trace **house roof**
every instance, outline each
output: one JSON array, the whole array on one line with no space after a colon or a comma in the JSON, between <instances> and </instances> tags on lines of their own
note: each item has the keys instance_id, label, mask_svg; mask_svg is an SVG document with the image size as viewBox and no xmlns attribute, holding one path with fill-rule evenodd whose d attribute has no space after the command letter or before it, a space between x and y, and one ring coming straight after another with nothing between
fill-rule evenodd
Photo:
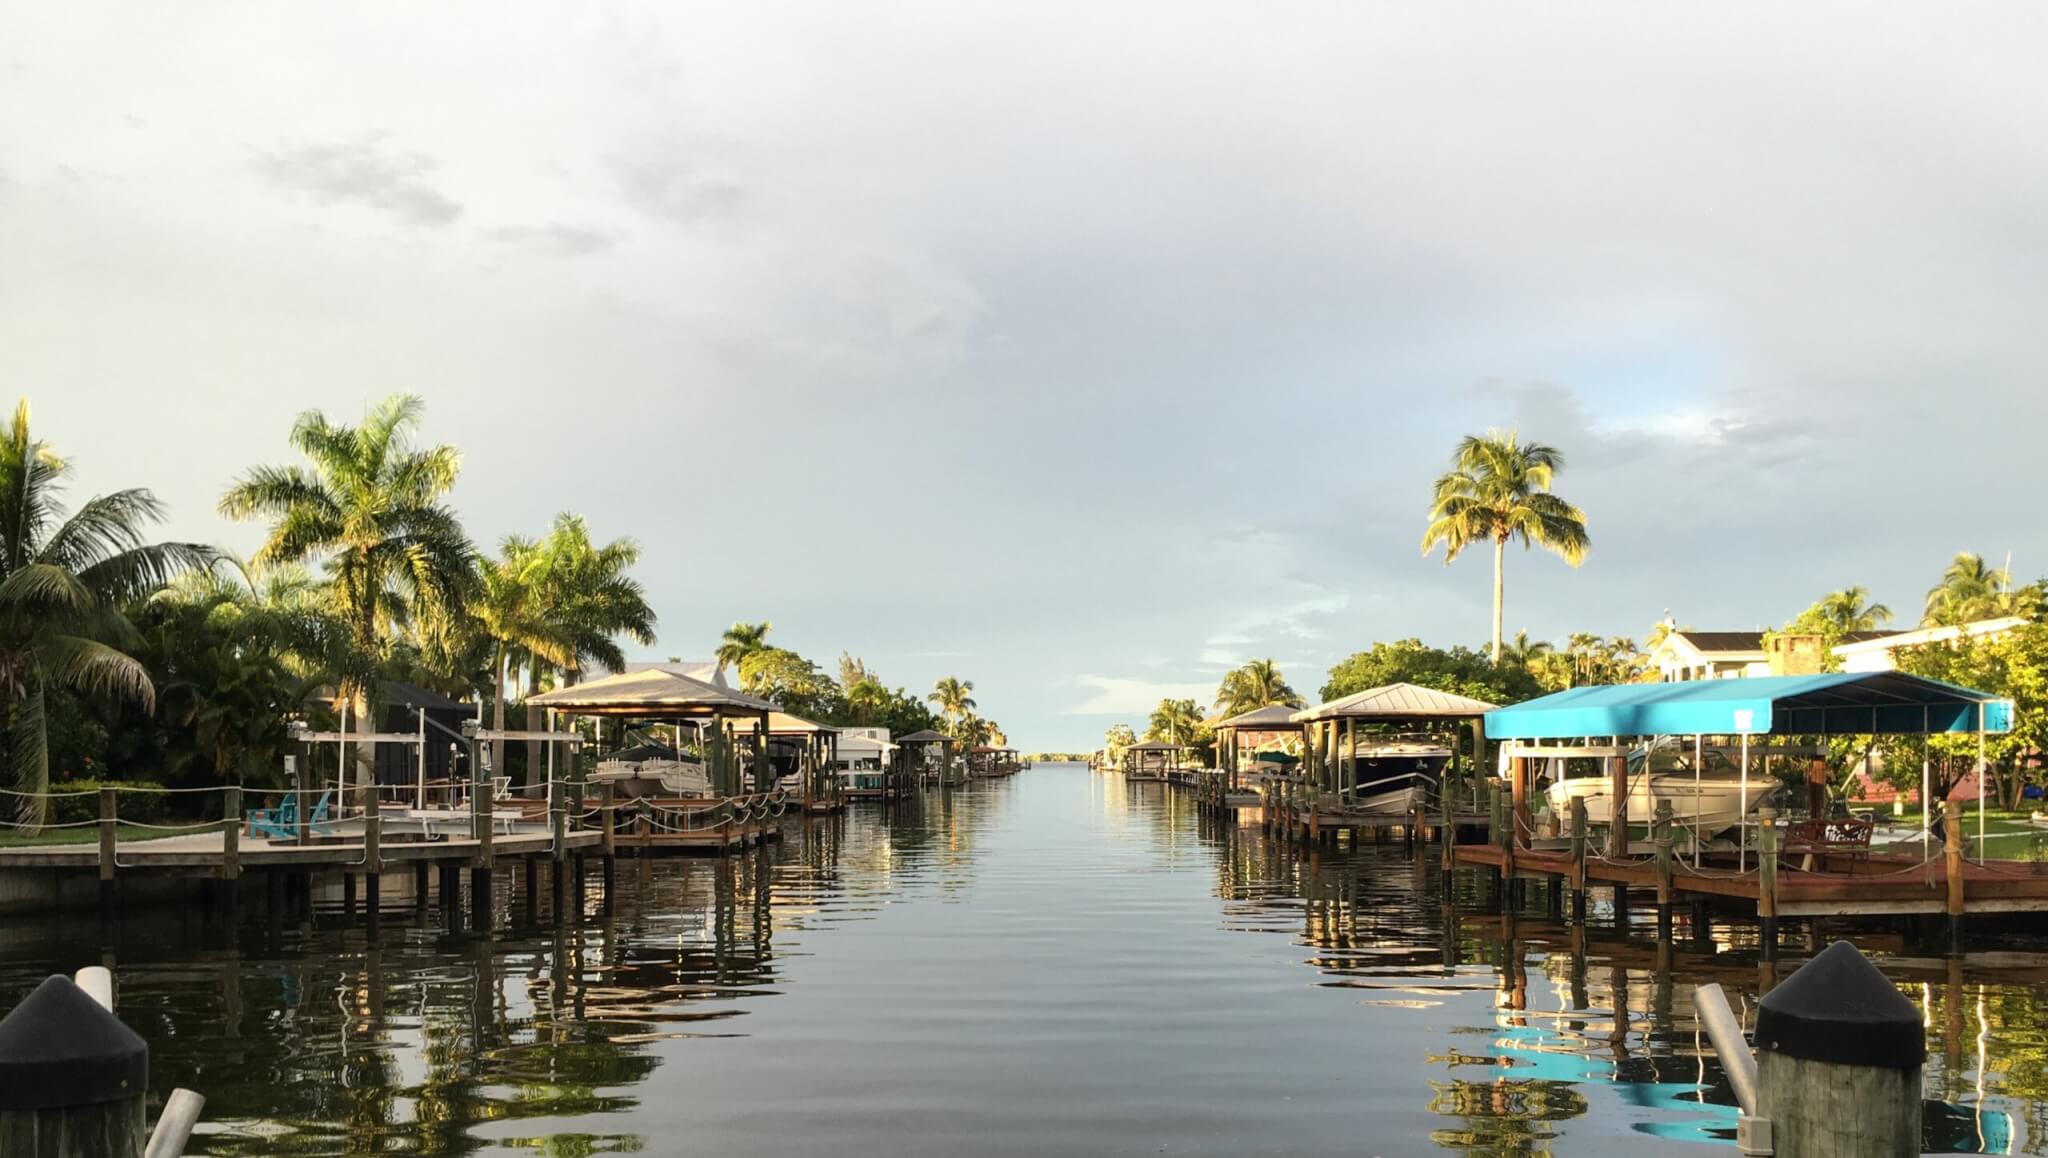
<instances>
[{"instance_id":1,"label":"house roof","mask_svg":"<svg viewBox=\"0 0 2048 1158\"><path fill-rule=\"evenodd\" d=\"M722 668L714 660L679 660L662 662L632 661L625 663L619 672L606 674L631 674L651 670L658 670L686 676L721 687L729 686Z\"/></svg>"},{"instance_id":2,"label":"house roof","mask_svg":"<svg viewBox=\"0 0 2048 1158\"><path fill-rule=\"evenodd\" d=\"M823 735L836 733L839 729L811 721L777 709L769 714L767 731L772 735Z\"/></svg>"},{"instance_id":3,"label":"house roof","mask_svg":"<svg viewBox=\"0 0 2048 1158\"><path fill-rule=\"evenodd\" d=\"M2026 624L2028 620L2018 617L2002 617L1952 626L1933 627L1891 632L1873 632L1851 633L1833 650L1839 655L1853 654L1885 650L1896 647L1908 647L1953 640L1966 634L1976 636L2001 633Z\"/></svg>"},{"instance_id":4,"label":"house roof","mask_svg":"<svg viewBox=\"0 0 2048 1158\"><path fill-rule=\"evenodd\" d=\"M1580 687L1490 712L1485 718L1486 735L1492 739L1558 739L1599 736L1775 734L1779 735L1912 734L2011 730L2011 703L1991 694L1896 672L1866 672Z\"/></svg>"},{"instance_id":5,"label":"house roof","mask_svg":"<svg viewBox=\"0 0 2048 1158\"><path fill-rule=\"evenodd\" d=\"M1231 729L1243 731L1299 731L1299 725L1292 722L1296 710L1287 704L1262 707L1236 715L1218 722L1213 726L1217 729Z\"/></svg>"},{"instance_id":6,"label":"house roof","mask_svg":"<svg viewBox=\"0 0 2048 1158\"><path fill-rule=\"evenodd\" d=\"M1729 653L1755 653L1760 659L1763 652L1762 631L1673 631L1668 638L1681 639L1694 649L1702 653L1724 654Z\"/></svg>"},{"instance_id":7,"label":"house roof","mask_svg":"<svg viewBox=\"0 0 2048 1158\"><path fill-rule=\"evenodd\" d=\"M401 681L388 681L382 687L384 703L392 705L404 705L431 711L469 711L475 705L467 705L432 690Z\"/></svg>"},{"instance_id":8,"label":"house roof","mask_svg":"<svg viewBox=\"0 0 2048 1158\"><path fill-rule=\"evenodd\" d=\"M619 674L530 697L527 704L587 715L641 716L711 716L725 711L751 715L778 710L772 703L677 673L658 668Z\"/></svg>"},{"instance_id":9,"label":"house roof","mask_svg":"<svg viewBox=\"0 0 2048 1158\"><path fill-rule=\"evenodd\" d=\"M1377 720L1443 719L1477 718L1495 709L1496 705L1467 697L1405 683L1396 683L1369 689L1294 713L1291 718L1298 723L1334 719Z\"/></svg>"}]
</instances>

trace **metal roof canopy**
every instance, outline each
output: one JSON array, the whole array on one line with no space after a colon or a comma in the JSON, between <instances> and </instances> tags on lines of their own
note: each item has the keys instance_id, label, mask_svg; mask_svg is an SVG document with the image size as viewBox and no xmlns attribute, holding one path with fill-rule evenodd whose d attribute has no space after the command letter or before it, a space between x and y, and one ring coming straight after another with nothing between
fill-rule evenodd
<instances>
[{"instance_id":1,"label":"metal roof canopy","mask_svg":"<svg viewBox=\"0 0 2048 1158\"><path fill-rule=\"evenodd\" d=\"M528 697L527 704L579 715L660 719L664 720L682 717L708 717L729 713L765 717L778 709L770 702L669 671L652 669L616 675Z\"/></svg>"},{"instance_id":2,"label":"metal roof canopy","mask_svg":"<svg viewBox=\"0 0 2048 1158\"><path fill-rule=\"evenodd\" d=\"M1182 751L1184 746L1161 741L1152 741L1131 745L1125 748L1125 752L1147 752Z\"/></svg>"},{"instance_id":3,"label":"metal roof canopy","mask_svg":"<svg viewBox=\"0 0 2048 1158\"><path fill-rule=\"evenodd\" d=\"M1301 732L1301 725L1293 721L1297 710L1283 703L1254 709L1223 720L1214 725L1216 731L1229 730L1251 732L1269 731L1274 732Z\"/></svg>"},{"instance_id":4,"label":"metal roof canopy","mask_svg":"<svg viewBox=\"0 0 2048 1158\"><path fill-rule=\"evenodd\" d=\"M1832 735L2009 732L2012 725L2012 703L1988 693L1897 672L1866 672L1741 678L1670 683L1593 686L1572 689L1488 713L1484 718L1487 737L1496 740L1562 739L1595 736L1718 735Z\"/></svg>"},{"instance_id":5,"label":"metal roof canopy","mask_svg":"<svg viewBox=\"0 0 2048 1158\"><path fill-rule=\"evenodd\" d=\"M923 730L897 738L896 742L899 746L905 744L952 743L953 738L932 730Z\"/></svg>"},{"instance_id":6,"label":"metal roof canopy","mask_svg":"<svg viewBox=\"0 0 2048 1158\"><path fill-rule=\"evenodd\" d=\"M1496 709L1496 705L1467 697L1406 683L1395 683L1369 689L1294 713L1291 718L1299 723L1341 719L1368 721L1393 721L1418 719L1447 720L1478 718Z\"/></svg>"}]
</instances>

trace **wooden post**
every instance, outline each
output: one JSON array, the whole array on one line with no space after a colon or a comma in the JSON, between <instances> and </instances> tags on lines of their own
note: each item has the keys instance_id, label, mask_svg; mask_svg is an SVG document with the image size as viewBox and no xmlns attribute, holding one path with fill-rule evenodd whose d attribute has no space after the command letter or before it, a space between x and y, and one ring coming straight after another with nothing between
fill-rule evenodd
<instances>
[{"instance_id":1,"label":"wooden post","mask_svg":"<svg viewBox=\"0 0 2048 1158\"><path fill-rule=\"evenodd\" d=\"M365 925L370 937L374 940L378 934L381 911L381 876L383 865L381 851L381 811L373 794L365 817L364 874L365 896Z\"/></svg>"},{"instance_id":2,"label":"wooden post","mask_svg":"<svg viewBox=\"0 0 2048 1158\"><path fill-rule=\"evenodd\" d=\"M1952 954L1960 954L1962 945L1962 930L1966 902L1964 872L1965 854L1961 806L1955 800L1944 800L1942 804L1946 889L1946 911L1948 919L1949 949Z\"/></svg>"},{"instance_id":3,"label":"wooden post","mask_svg":"<svg viewBox=\"0 0 2048 1158\"><path fill-rule=\"evenodd\" d=\"M1922 1069L1925 1057L1925 1028L1920 1012L1848 942L1835 942L1762 998L1756 1020L1755 1118L1740 1133L1764 1133L1777 1158L1916 1158L1922 1151Z\"/></svg>"},{"instance_id":4,"label":"wooden post","mask_svg":"<svg viewBox=\"0 0 2048 1158\"><path fill-rule=\"evenodd\" d=\"M1586 864L1589 824L1584 797L1574 794L1570 801L1571 842L1570 846L1571 868L1571 922L1582 926L1586 918Z\"/></svg>"},{"instance_id":5,"label":"wooden post","mask_svg":"<svg viewBox=\"0 0 2048 1158\"><path fill-rule=\"evenodd\" d=\"M1628 791L1627 761L1625 756L1610 756L1605 758L1609 764L1610 785L1609 789L1610 807L1609 856L1619 859L1628 856L1628 830L1629 824L1627 795Z\"/></svg>"},{"instance_id":6,"label":"wooden post","mask_svg":"<svg viewBox=\"0 0 2048 1158\"><path fill-rule=\"evenodd\" d=\"M1775 962L1777 958L1777 866L1778 834L1776 828L1776 809L1766 806L1759 810L1758 850L1760 941L1761 959L1766 962Z\"/></svg>"},{"instance_id":7,"label":"wooden post","mask_svg":"<svg viewBox=\"0 0 2048 1158\"><path fill-rule=\"evenodd\" d=\"M1670 799L1660 799L1657 803L1653 825L1656 854L1656 892L1658 936L1659 943L1667 943L1672 939L1674 894L1673 883L1674 855L1673 808Z\"/></svg>"},{"instance_id":8,"label":"wooden post","mask_svg":"<svg viewBox=\"0 0 2048 1158\"><path fill-rule=\"evenodd\" d=\"M142 1158L146 1139L147 1043L69 978L51 975L0 1022L0 1153L10 1158Z\"/></svg>"},{"instance_id":9,"label":"wooden post","mask_svg":"<svg viewBox=\"0 0 2048 1158\"><path fill-rule=\"evenodd\" d=\"M102 916L110 916L115 908L117 895L116 866L118 849L117 790L111 786L103 786L99 789L98 854L98 870Z\"/></svg>"},{"instance_id":10,"label":"wooden post","mask_svg":"<svg viewBox=\"0 0 2048 1158\"><path fill-rule=\"evenodd\" d=\"M1510 761L1510 781L1512 797L1509 830L1510 835L1509 846L1520 844L1530 818L1527 796L1527 758L1518 756Z\"/></svg>"},{"instance_id":11,"label":"wooden post","mask_svg":"<svg viewBox=\"0 0 2048 1158\"><path fill-rule=\"evenodd\" d=\"M478 743L473 731L469 737L472 838L477 842L471 873L471 924L476 931L490 929L493 886L494 854L492 843L492 784L482 761L478 759L479 751Z\"/></svg>"},{"instance_id":12,"label":"wooden post","mask_svg":"<svg viewBox=\"0 0 2048 1158\"><path fill-rule=\"evenodd\" d=\"M223 856L220 874L221 879L228 882L231 891L240 878L239 841L243 821L241 802L241 788L231 784L224 789L222 826L223 840Z\"/></svg>"}]
</instances>

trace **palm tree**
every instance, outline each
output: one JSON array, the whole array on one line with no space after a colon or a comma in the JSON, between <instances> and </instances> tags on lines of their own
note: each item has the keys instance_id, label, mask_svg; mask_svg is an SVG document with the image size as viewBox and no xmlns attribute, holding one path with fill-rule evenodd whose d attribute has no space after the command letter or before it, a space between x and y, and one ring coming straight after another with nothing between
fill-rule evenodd
<instances>
[{"instance_id":1,"label":"palm tree","mask_svg":"<svg viewBox=\"0 0 2048 1158\"><path fill-rule=\"evenodd\" d=\"M47 689L53 686L89 695L128 698L154 711L155 687L145 667L126 652L135 635L120 608L151 593L180 572L209 565L214 555L207 547L183 543L145 544L142 528L163 519L163 508L148 490L132 489L94 497L69 515L59 500L70 465L31 434L29 403L23 400L0 438L0 714L4 714L9 775L16 793L16 822L30 830L40 828L47 816L48 752L45 711Z\"/></svg>"},{"instance_id":2,"label":"palm tree","mask_svg":"<svg viewBox=\"0 0 2048 1158\"><path fill-rule=\"evenodd\" d=\"M1445 546L1447 565L1472 543L1491 542L1495 551L1491 651L1494 664L1501 662L1505 546L1516 539L1525 547L1542 546L1575 567L1582 562L1590 547L1584 512L1550 492L1555 475L1565 467L1562 452L1541 443L1521 443L1515 431L1489 430L1485 435L1462 438L1452 458L1452 469L1437 479L1422 547L1425 556L1439 545Z\"/></svg>"},{"instance_id":3,"label":"palm tree","mask_svg":"<svg viewBox=\"0 0 2048 1158\"><path fill-rule=\"evenodd\" d=\"M721 645L714 654L717 673L722 674L728 667L737 670L746 658L769 647L764 640L773 626L768 620L757 623L737 622L723 634Z\"/></svg>"},{"instance_id":4,"label":"palm tree","mask_svg":"<svg viewBox=\"0 0 2048 1158\"><path fill-rule=\"evenodd\" d=\"M1305 706L1305 701L1285 680L1274 661L1268 658L1249 661L1226 675L1219 688L1215 703L1219 711L1226 717L1272 705Z\"/></svg>"},{"instance_id":5,"label":"palm tree","mask_svg":"<svg viewBox=\"0 0 2048 1158\"><path fill-rule=\"evenodd\" d=\"M397 630L411 622L458 625L477 579L476 552L444 499L456 480L461 456L451 445L416 450L411 439L423 412L423 402L415 395L395 394L371 409L359 427L335 424L319 411L304 412L293 424L289 440L312 466L256 467L231 486L220 502L221 514L237 520L268 517L273 525L253 560L259 565L323 561L329 600L349 634L349 647L337 663L337 703L353 703L360 718L367 718L379 670ZM358 773L366 786L369 764L362 762Z\"/></svg>"},{"instance_id":6,"label":"palm tree","mask_svg":"<svg viewBox=\"0 0 2048 1158\"><path fill-rule=\"evenodd\" d=\"M936 684L933 691L927 697L928 701L937 705L950 725L957 720L963 720L978 706L971 696L975 686L972 681L963 681L951 676L940 679Z\"/></svg>"},{"instance_id":7,"label":"palm tree","mask_svg":"<svg viewBox=\"0 0 2048 1158\"><path fill-rule=\"evenodd\" d=\"M481 563L476 593L467 606L476 628L491 644L490 678L493 691L492 729L504 730L508 679L516 657L532 664L546 663L565 668L575 662L574 645L550 605L547 588L546 559L537 542L510 535L501 542L500 558ZM506 768L504 740L491 741L492 769Z\"/></svg>"},{"instance_id":8,"label":"palm tree","mask_svg":"<svg viewBox=\"0 0 2048 1158\"><path fill-rule=\"evenodd\" d=\"M640 550L634 539L622 538L600 546L593 543L584 519L566 513L558 515L547 539L542 542L544 599L550 615L570 644L570 655L563 665L566 682L574 684L588 665L595 663L616 671L626 662L617 641L622 636L644 646L655 645L657 618L646 598L643 586L625 573L639 561ZM764 636L769 624L759 625Z\"/></svg>"},{"instance_id":9,"label":"palm tree","mask_svg":"<svg viewBox=\"0 0 2048 1158\"><path fill-rule=\"evenodd\" d=\"M1923 621L1927 626L1959 624L2002 614L2008 601L2005 597L2010 587L2010 577L2006 570L1988 567L1982 557L1965 551L1956 555L1941 577L1940 583L1927 593Z\"/></svg>"},{"instance_id":10,"label":"palm tree","mask_svg":"<svg viewBox=\"0 0 2048 1158\"><path fill-rule=\"evenodd\" d=\"M1869 603L1867 587L1855 585L1827 594L1815 607L1824 622L1842 632L1872 631L1892 621L1893 613L1887 605Z\"/></svg>"},{"instance_id":11,"label":"palm tree","mask_svg":"<svg viewBox=\"0 0 2048 1158\"><path fill-rule=\"evenodd\" d=\"M1512 642L1506 645L1503 650L1503 658L1514 665L1527 669L1542 658L1554 652L1554 646L1547 641L1531 640L1526 629L1517 632Z\"/></svg>"},{"instance_id":12,"label":"palm tree","mask_svg":"<svg viewBox=\"0 0 2048 1158\"><path fill-rule=\"evenodd\" d=\"M1166 698L1161 700L1148 719L1147 740L1160 741L1185 746L1192 744L1201 725L1201 715L1194 700Z\"/></svg>"}]
</instances>

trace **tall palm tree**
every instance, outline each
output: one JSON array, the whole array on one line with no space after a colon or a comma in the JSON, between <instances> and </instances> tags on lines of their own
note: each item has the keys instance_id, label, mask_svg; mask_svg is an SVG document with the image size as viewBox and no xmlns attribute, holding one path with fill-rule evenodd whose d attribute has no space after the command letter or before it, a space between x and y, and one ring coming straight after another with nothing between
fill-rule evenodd
<instances>
[{"instance_id":1,"label":"tall palm tree","mask_svg":"<svg viewBox=\"0 0 2048 1158\"><path fill-rule=\"evenodd\" d=\"M324 564L330 601L349 634L349 648L337 665L338 703L352 703L359 717L367 718L379 671L398 629L415 620L458 623L477 579L476 553L452 510L442 502L456 481L461 457L451 445L417 449L411 441L424 409L415 395L394 394L371 409L358 427L333 423L319 411L307 411L294 422L289 440L311 466L255 467L229 488L219 504L222 515L239 520L269 518L272 527L253 560L260 565L318 561ZM366 786L370 766L359 752L359 779Z\"/></svg>"},{"instance_id":2,"label":"tall palm tree","mask_svg":"<svg viewBox=\"0 0 2048 1158\"><path fill-rule=\"evenodd\" d=\"M746 658L768 647L765 640L773 625L768 620L757 623L737 622L723 634L722 643L714 654L717 672L721 674L729 667L737 670Z\"/></svg>"},{"instance_id":3,"label":"tall palm tree","mask_svg":"<svg viewBox=\"0 0 2048 1158\"><path fill-rule=\"evenodd\" d=\"M617 671L626 662L617 641L622 636L646 647L655 644L657 617L647 601L643 586L626 572L640 560L640 550L634 539L621 538L602 545L593 544L584 519L566 513L558 515L547 539L542 542L544 599L550 616L570 643L570 655L564 664L564 678L573 685L593 662ZM759 625L764 636L769 624Z\"/></svg>"},{"instance_id":4,"label":"tall palm tree","mask_svg":"<svg viewBox=\"0 0 2048 1158\"><path fill-rule=\"evenodd\" d=\"M504 730L508 682L515 660L567 667L574 661L574 646L550 604L546 583L546 560L538 543L516 536L507 536L501 544L500 558L480 563L476 590L467 607L476 629L489 641L491 649L492 729ZM491 741L492 769L506 768L504 740Z\"/></svg>"},{"instance_id":5,"label":"tall palm tree","mask_svg":"<svg viewBox=\"0 0 2048 1158\"><path fill-rule=\"evenodd\" d=\"M1161 700L1148 719L1147 739L1187 746L1192 744L1201 725L1201 715L1194 700L1166 698Z\"/></svg>"},{"instance_id":6,"label":"tall palm tree","mask_svg":"<svg viewBox=\"0 0 2048 1158\"><path fill-rule=\"evenodd\" d=\"M1975 553L1963 552L1956 555L1942 575L1939 583L1927 593L1923 618L1924 625L1952 625L2001 615L2008 600L2004 597L2011 587L2010 576L2005 570L1988 566L1983 558Z\"/></svg>"},{"instance_id":7,"label":"tall palm tree","mask_svg":"<svg viewBox=\"0 0 2048 1158\"><path fill-rule=\"evenodd\" d=\"M933 690L927 697L928 701L937 705L951 727L957 721L965 719L978 705L971 695L974 689L973 681L963 681L951 676L938 680Z\"/></svg>"},{"instance_id":8,"label":"tall palm tree","mask_svg":"<svg viewBox=\"0 0 2048 1158\"><path fill-rule=\"evenodd\" d=\"M1887 605L1869 603L1867 587L1855 585L1827 594L1815 606L1824 622L1843 632L1873 631L1893 620L1893 613Z\"/></svg>"},{"instance_id":9,"label":"tall palm tree","mask_svg":"<svg viewBox=\"0 0 2048 1158\"><path fill-rule=\"evenodd\" d=\"M1505 645L1503 651L1503 659L1516 666L1526 668L1555 651L1554 645L1546 641L1531 640L1526 629L1517 632L1512 642Z\"/></svg>"},{"instance_id":10,"label":"tall palm tree","mask_svg":"<svg viewBox=\"0 0 2048 1158\"><path fill-rule=\"evenodd\" d=\"M1442 544L1447 565L1472 543L1491 542L1494 552L1491 652L1494 664L1501 663L1505 548L1512 539L1526 547L1541 546L1577 567L1590 548L1584 512L1551 492L1554 476L1565 467L1562 452L1541 443L1521 443L1515 431L1492 430L1462 439L1452 456L1452 469L1437 479L1422 547L1425 556Z\"/></svg>"},{"instance_id":11,"label":"tall palm tree","mask_svg":"<svg viewBox=\"0 0 2048 1158\"><path fill-rule=\"evenodd\" d=\"M155 687L145 667L124 650L135 638L121 607L151 593L182 571L206 566L214 556L208 548L186 543L145 544L142 528L163 518L163 507L147 490L131 489L94 497L69 514L60 499L69 464L32 435L28 402L23 400L0 438L0 712L6 728L6 762L16 797L16 822L32 830L41 827L47 816L48 750L45 713L46 690L53 686L91 695L127 698L154 711Z\"/></svg>"},{"instance_id":12,"label":"tall palm tree","mask_svg":"<svg viewBox=\"0 0 2048 1158\"><path fill-rule=\"evenodd\" d=\"M1305 701L1286 681L1274 661L1268 658L1249 661L1226 675L1219 688L1214 706L1226 717L1268 706L1281 705L1303 708Z\"/></svg>"}]
</instances>

